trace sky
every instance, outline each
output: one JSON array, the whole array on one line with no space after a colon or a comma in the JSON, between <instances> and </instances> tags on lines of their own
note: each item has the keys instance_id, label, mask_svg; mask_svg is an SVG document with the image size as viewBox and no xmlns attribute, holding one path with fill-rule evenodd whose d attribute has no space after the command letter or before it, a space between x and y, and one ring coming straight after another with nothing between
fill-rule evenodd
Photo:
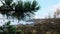
<instances>
[{"instance_id":1,"label":"sky","mask_svg":"<svg viewBox=\"0 0 60 34\"><path fill-rule=\"evenodd\" d=\"M55 11L56 10L58 10L56 9L60 7L60 0L37 0L38 4L38 6L39 4L41 8L36 12L34 18L41 18L39 19L44 18L49 15L50 15L52 18Z\"/></svg>"}]
</instances>

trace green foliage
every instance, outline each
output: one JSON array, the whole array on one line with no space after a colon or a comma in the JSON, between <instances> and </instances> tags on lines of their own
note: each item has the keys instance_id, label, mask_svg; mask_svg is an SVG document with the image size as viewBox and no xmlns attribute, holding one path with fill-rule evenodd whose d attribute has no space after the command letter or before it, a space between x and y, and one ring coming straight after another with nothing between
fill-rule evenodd
<instances>
[{"instance_id":1,"label":"green foliage","mask_svg":"<svg viewBox=\"0 0 60 34\"><path fill-rule=\"evenodd\" d=\"M22 30L20 29L18 30L15 26L11 25L10 26L10 21L4 24L4 25L0 27L0 32L1 30L3 34L20 34L21 33L22 34Z\"/></svg>"},{"instance_id":2,"label":"green foliage","mask_svg":"<svg viewBox=\"0 0 60 34\"><path fill-rule=\"evenodd\" d=\"M35 13L39 8L39 7L36 1L35 0L32 2L26 1L28 2L24 2L20 0L21 1L17 1L17 3L13 2L13 0L3 0L5 1L1 3L3 4L0 8L0 12L2 15L6 15L7 17L11 16L13 18L17 18L15 19L21 20L22 18L22 20L28 16L29 18L33 13L34 15L34 11Z\"/></svg>"},{"instance_id":3,"label":"green foliage","mask_svg":"<svg viewBox=\"0 0 60 34\"><path fill-rule=\"evenodd\" d=\"M18 30L17 29L16 34L22 34L22 30Z\"/></svg>"},{"instance_id":4,"label":"green foliage","mask_svg":"<svg viewBox=\"0 0 60 34\"><path fill-rule=\"evenodd\" d=\"M14 0L4 0L6 5L10 5L13 1Z\"/></svg>"}]
</instances>

